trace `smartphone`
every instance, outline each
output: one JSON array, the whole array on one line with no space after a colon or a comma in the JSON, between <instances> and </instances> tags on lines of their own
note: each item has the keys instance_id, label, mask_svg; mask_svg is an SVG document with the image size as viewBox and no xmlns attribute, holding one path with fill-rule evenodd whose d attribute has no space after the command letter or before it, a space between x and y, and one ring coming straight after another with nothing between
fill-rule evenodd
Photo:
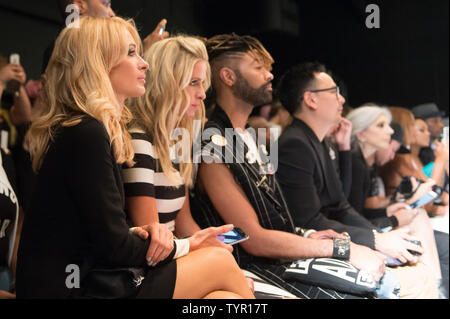
<instances>
[{"instance_id":1,"label":"smartphone","mask_svg":"<svg viewBox=\"0 0 450 319\"><path fill-rule=\"evenodd\" d=\"M413 203L409 205L409 207L410 209L419 208L429 203L438 197L439 197L439 195L436 191L432 190L427 193Z\"/></svg>"},{"instance_id":2,"label":"smartphone","mask_svg":"<svg viewBox=\"0 0 450 319\"><path fill-rule=\"evenodd\" d=\"M20 55L16 53L14 53L10 55L9 59L9 63L18 64L20 64Z\"/></svg>"},{"instance_id":3,"label":"smartphone","mask_svg":"<svg viewBox=\"0 0 450 319\"><path fill-rule=\"evenodd\" d=\"M249 237L249 236L243 232L240 228L235 227L234 229L226 233L220 234L222 235L217 236L219 240L220 240L226 244L230 244L231 245L242 242L250 238Z\"/></svg>"}]
</instances>

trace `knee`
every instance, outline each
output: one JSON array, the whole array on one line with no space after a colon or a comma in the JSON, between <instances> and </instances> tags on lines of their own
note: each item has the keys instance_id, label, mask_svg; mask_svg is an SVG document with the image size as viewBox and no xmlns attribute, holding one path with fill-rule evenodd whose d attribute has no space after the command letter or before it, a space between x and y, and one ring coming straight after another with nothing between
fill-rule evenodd
<instances>
[{"instance_id":1,"label":"knee","mask_svg":"<svg viewBox=\"0 0 450 319\"><path fill-rule=\"evenodd\" d=\"M217 247L206 247L208 248L203 248L204 252L204 259L208 261L210 265L214 265L214 267L218 267L221 269L228 271L235 269L239 269L239 268L232 254L227 250L223 248Z\"/></svg>"}]
</instances>

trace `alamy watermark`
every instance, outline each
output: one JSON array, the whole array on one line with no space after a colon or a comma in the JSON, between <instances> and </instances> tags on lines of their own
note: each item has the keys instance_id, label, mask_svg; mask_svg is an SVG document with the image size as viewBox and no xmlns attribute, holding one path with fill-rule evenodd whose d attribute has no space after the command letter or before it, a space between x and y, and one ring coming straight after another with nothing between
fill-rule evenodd
<instances>
[{"instance_id":1,"label":"alamy watermark","mask_svg":"<svg viewBox=\"0 0 450 319\"><path fill-rule=\"evenodd\" d=\"M73 4L71 4L66 6L65 12L70 14L66 17L65 23L66 27L71 28L78 28L80 27L79 20L80 16L80 12L78 6Z\"/></svg>"},{"instance_id":2,"label":"alamy watermark","mask_svg":"<svg viewBox=\"0 0 450 319\"><path fill-rule=\"evenodd\" d=\"M245 130L230 128L225 128L225 135L218 128L210 127L200 132L201 120L194 120L194 132L199 132L191 139L189 132L183 128L177 128L172 131L170 136L171 140L176 141L174 148L175 155L173 161L175 163L223 163L230 164L247 162L251 164L255 163L259 164L261 174L272 173L276 172L278 165L278 145L274 142L280 133L278 128L259 128L256 130L250 127ZM271 136L268 138L267 132ZM193 141L191 150L191 140Z\"/></svg>"},{"instance_id":3,"label":"alamy watermark","mask_svg":"<svg viewBox=\"0 0 450 319\"><path fill-rule=\"evenodd\" d=\"M70 264L66 266L65 271L65 272L69 274L66 278L65 283L66 287L69 289L80 288L80 269L78 265L74 264Z\"/></svg>"},{"instance_id":4,"label":"alamy watermark","mask_svg":"<svg viewBox=\"0 0 450 319\"><path fill-rule=\"evenodd\" d=\"M378 5L374 4L370 4L366 6L366 13L370 13L366 18L365 23L366 27L370 29L374 28L379 29L380 27L380 9Z\"/></svg>"}]
</instances>

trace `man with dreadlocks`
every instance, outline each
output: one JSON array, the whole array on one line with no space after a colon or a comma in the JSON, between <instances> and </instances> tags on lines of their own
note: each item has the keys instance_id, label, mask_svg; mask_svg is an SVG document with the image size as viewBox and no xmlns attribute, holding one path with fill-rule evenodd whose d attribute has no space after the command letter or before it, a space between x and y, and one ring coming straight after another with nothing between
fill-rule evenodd
<instances>
[{"instance_id":1,"label":"man with dreadlocks","mask_svg":"<svg viewBox=\"0 0 450 319\"><path fill-rule=\"evenodd\" d=\"M263 158L266 152L258 147L247 127L247 120L254 106L269 104L272 100L272 82L271 66L274 60L258 40L250 36L241 36L233 34L215 36L206 41L212 73L212 83L215 99L215 108L205 126L204 134L210 137L202 141L201 156L196 185L191 199L191 211L198 224L202 227L231 223L240 228L249 235L249 240L235 246L234 254L241 267L286 290L299 297L306 298L358 298L344 289L339 292L333 289L320 287L320 282L315 284L286 279L284 275L286 268L280 260L292 262L303 258L326 257L346 259L354 266L371 274L375 280L379 280L385 272L383 259L377 252L351 242L345 235L329 230L314 232L308 236L301 236L295 227L274 174L274 169ZM348 253L345 257L339 255L341 245ZM208 150L214 149L213 155Z\"/></svg>"}]
</instances>

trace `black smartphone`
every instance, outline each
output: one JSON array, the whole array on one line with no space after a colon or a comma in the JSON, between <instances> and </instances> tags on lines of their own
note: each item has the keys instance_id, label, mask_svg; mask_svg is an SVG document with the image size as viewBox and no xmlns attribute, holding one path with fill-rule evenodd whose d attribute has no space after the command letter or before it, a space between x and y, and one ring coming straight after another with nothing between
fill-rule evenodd
<instances>
[{"instance_id":1,"label":"black smartphone","mask_svg":"<svg viewBox=\"0 0 450 319\"><path fill-rule=\"evenodd\" d=\"M246 240L250 237L249 236L239 228L237 227L226 233L220 234L222 235L217 236L219 240L220 240L226 244L228 244L232 245Z\"/></svg>"}]
</instances>

